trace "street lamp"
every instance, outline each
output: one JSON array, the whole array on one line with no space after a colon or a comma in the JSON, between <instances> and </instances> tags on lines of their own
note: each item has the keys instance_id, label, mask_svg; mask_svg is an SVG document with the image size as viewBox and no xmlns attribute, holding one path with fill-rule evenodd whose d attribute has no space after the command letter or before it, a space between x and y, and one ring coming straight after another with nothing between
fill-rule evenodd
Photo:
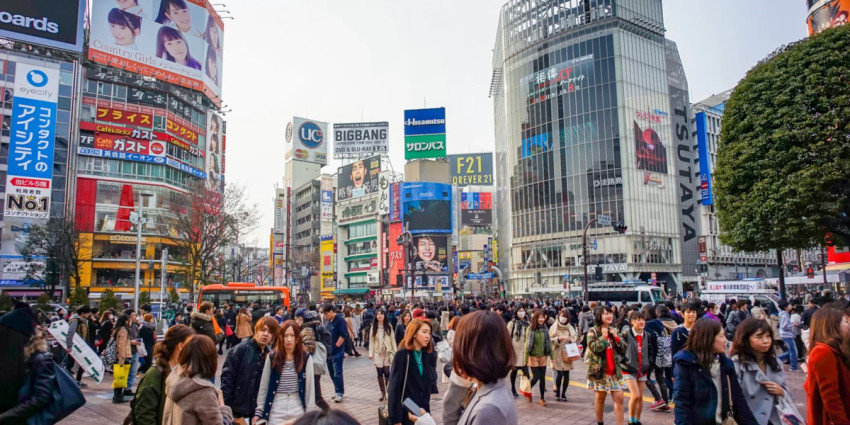
<instances>
[{"instance_id":1,"label":"street lamp","mask_svg":"<svg viewBox=\"0 0 850 425\"><path fill-rule=\"evenodd\" d=\"M134 297L134 310L138 311L139 307L140 285L141 250L142 232L142 228L147 221L143 214L144 204L144 200L152 196L152 194L139 192L139 207L134 218L131 213L130 221L136 226L137 234L137 244L136 257L135 274Z\"/></svg>"}]
</instances>

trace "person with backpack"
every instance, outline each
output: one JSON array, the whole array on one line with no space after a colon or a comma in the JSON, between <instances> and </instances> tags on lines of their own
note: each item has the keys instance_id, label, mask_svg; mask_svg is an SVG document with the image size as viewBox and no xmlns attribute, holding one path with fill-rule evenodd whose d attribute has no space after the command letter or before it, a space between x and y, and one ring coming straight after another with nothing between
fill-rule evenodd
<instances>
[{"instance_id":1,"label":"person with backpack","mask_svg":"<svg viewBox=\"0 0 850 425\"><path fill-rule=\"evenodd\" d=\"M234 348L228 351L221 375L221 389L225 404L231 408L234 418L244 418L247 422L254 416L260 383L260 376L272 344L279 330L279 325L273 317L260 317L255 327L253 337L245 340Z\"/></svg>"},{"instance_id":2,"label":"person with backpack","mask_svg":"<svg viewBox=\"0 0 850 425\"><path fill-rule=\"evenodd\" d=\"M656 357L654 366L656 379L658 383L662 398L664 403L655 409L663 408L660 406L668 404L672 397L673 384L672 357L672 341L671 336L677 325L670 315L669 310L666 305L658 304L653 311L655 318L647 321L646 330L653 334L652 338L656 341L656 345L655 349Z\"/></svg>"},{"instance_id":3,"label":"person with backpack","mask_svg":"<svg viewBox=\"0 0 850 425\"><path fill-rule=\"evenodd\" d=\"M92 317L92 312L91 307L87 305L83 305L77 309L75 314L73 315L68 323L68 331L65 338L65 344L67 356L66 359L66 367L69 373L73 373L75 362L70 355L72 351L74 336L78 334L88 345L89 341L89 327L88 322ZM82 378L84 371L82 367L79 367L76 376L76 381L79 387L84 388L88 385L82 382Z\"/></svg>"},{"instance_id":4,"label":"person with backpack","mask_svg":"<svg viewBox=\"0 0 850 425\"><path fill-rule=\"evenodd\" d=\"M381 393L379 401L383 401L386 397L386 389L389 379L390 367L396 351L395 336L391 327L386 319L386 314L384 310L380 309L375 312L375 319L372 323L372 327L369 333L371 343L368 355L376 369L378 382Z\"/></svg>"},{"instance_id":5,"label":"person with backpack","mask_svg":"<svg viewBox=\"0 0 850 425\"><path fill-rule=\"evenodd\" d=\"M328 363L329 359L328 354L328 348L331 344L331 335L321 323L318 313L312 310L298 309L295 314L296 320L301 330L301 338L306 351L309 353L314 364L315 398L315 405L324 410L328 410L330 407L324 399L322 394L321 385L321 376L329 373Z\"/></svg>"}]
</instances>

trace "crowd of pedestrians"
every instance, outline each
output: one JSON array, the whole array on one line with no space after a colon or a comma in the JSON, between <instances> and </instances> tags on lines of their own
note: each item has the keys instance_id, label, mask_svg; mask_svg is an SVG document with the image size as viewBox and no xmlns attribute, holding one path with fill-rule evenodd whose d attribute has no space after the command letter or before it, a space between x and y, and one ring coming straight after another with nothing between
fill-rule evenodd
<instances>
[{"instance_id":1,"label":"crowd of pedestrians","mask_svg":"<svg viewBox=\"0 0 850 425\"><path fill-rule=\"evenodd\" d=\"M271 306L257 304L216 306L206 302L195 309L188 305L169 314L173 319L157 343L157 323L148 308L102 311L83 305L67 318L69 327L64 346L69 346L77 334L102 356L113 376L113 403L131 402L127 424L310 423L331 418L357 423L332 407L345 401L345 358L356 357L361 346L375 368L382 415L387 424L434 424L430 413L439 379L448 384L441 399L444 424L518 423L515 399L547 407L547 375L554 382L554 402L567 403L571 379L583 382L593 395L595 417L601 425L607 402L612 406L616 424L640 424L644 409L643 396L647 389L655 401L647 408L660 412L671 411L675 424L721 424L730 419L739 424L778 425L786 423L850 424L850 303L825 293L786 300L775 305L751 305L747 300L718 304L695 299L646 305L585 304L577 300L469 300L462 302L388 303L384 304ZM19 396L20 387L36 384L48 389L56 382L56 366L68 371L80 388L86 386L82 371L64 351L51 350L33 309L21 303L0 318L0 364L12 366L0 368L0 423L17 423L52 403L49 390ZM787 378L788 373L805 374L806 418L797 411ZM576 362L584 362L586 376L570 376ZM320 382L325 374L332 380L334 389L323 392ZM224 355L219 385L215 384L220 355ZM406 400L419 408L416 412L405 406Z\"/></svg>"}]
</instances>

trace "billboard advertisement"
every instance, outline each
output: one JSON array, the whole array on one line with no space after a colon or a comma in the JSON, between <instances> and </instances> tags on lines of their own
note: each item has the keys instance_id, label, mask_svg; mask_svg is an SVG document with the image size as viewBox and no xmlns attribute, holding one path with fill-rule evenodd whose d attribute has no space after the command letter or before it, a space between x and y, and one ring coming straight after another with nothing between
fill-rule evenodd
<instances>
[{"instance_id":1,"label":"billboard advertisement","mask_svg":"<svg viewBox=\"0 0 850 425\"><path fill-rule=\"evenodd\" d=\"M207 144L206 155L207 188L218 192L223 193L224 189L224 174L223 165L225 124L221 117L210 111L207 118L206 140Z\"/></svg>"},{"instance_id":2,"label":"billboard advertisement","mask_svg":"<svg viewBox=\"0 0 850 425\"><path fill-rule=\"evenodd\" d=\"M411 234L434 233L452 233L453 218L451 213L452 185L437 183L403 183L401 187L402 219L403 224Z\"/></svg>"},{"instance_id":3,"label":"billboard advertisement","mask_svg":"<svg viewBox=\"0 0 850 425\"><path fill-rule=\"evenodd\" d=\"M81 0L0 0L0 37L61 49L78 52L82 52L83 44L83 26L86 2Z\"/></svg>"},{"instance_id":4,"label":"billboard advertisement","mask_svg":"<svg viewBox=\"0 0 850 425\"><path fill-rule=\"evenodd\" d=\"M332 235L322 235L320 245L321 259L321 292L326 292L334 290L333 278L334 274L334 269L333 264L334 258L334 243Z\"/></svg>"},{"instance_id":5,"label":"billboard advertisement","mask_svg":"<svg viewBox=\"0 0 850 425\"><path fill-rule=\"evenodd\" d=\"M696 122L699 162L700 186L700 192L702 205L713 205L713 196L710 163L710 150L708 145L706 112L701 112L696 114L695 118Z\"/></svg>"},{"instance_id":6,"label":"billboard advertisement","mask_svg":"<svg viewBox=\"0 0 850 425\"><path fill-rule=\"evenodd\" d=\"M141 140L110 133L92 133L85 131L81 131L80 142L81 147L100 149L118 152L133 153L137 154L164 157L166 153L166 149L165 142L157 140Z\"/></svg>"},{"instance_id":7,"label":"billboard advertisement","mask_svg":"<svg viewBox=\"0 0 850 425\"><path fill-rule=\"evenodd\" d=\"M445 108L430 108L432 109L404 110L405 160L425 158L446 158L446 149Z\"/></svg>"},{"instance_id":8,"label":"billboard advertisement","mask_svg":"<svg viewBox=\"0 0 850 425\"><path fill-rule=\"evenodd\" d=\"M839 26L846 25L848 21L848 16L850 16L850 0L832 0L825 4L809 16L807 20L810 35L817 33L830 28Z\"/></svg>"},{"instance_id":9,"label":"billboard advertisement","mask_svg":"<svg viewBox=\"0 0 850 425\"><path fill-rule=\"evenodd\" d=\"M461 194L461 225L480 226L492 225L493 221L492 216L492 194L484 192L465 192Z\"/></svg>"},{"instance_id":10,"label":"billboard advertisement","mask_svg":"<svg viewBox=\"0 0 850 425\"><path fill-rule=\"evenodd\" d=\"M636 147L636 165L638 169L646 171L667 174L668 170L667 161L667 151L661 140L656 130L652 128L642 129L638 122L633 121Z\"/></svg>"},{"instance_id":11,"label":"billboard advertisement","mask_svg":"<svg viewBox=\"0 0 850 425\"><path fill-rule=\"evenodd\" d=\"M401 219L401 196L400 191L401 183L396 182L390 185L390 205L389 222L399 222Z\"/></svg>"},{"instance_id":12,"label":"billboard advertisement","mask_svg":"<svg viewBox=\"0 0 850 425\"><path fill-rule=\"evenodd\" d=\"M388 274L390 286L399 287L401 282L397 276L403 276L405 267L404 246L396 244L396 242L403 232L402 224L399 222L389 224L389 247L388 251L389 257L389 262L388 266L389 274Z\"/></svg>"},{"instance_id":13,"label":"billboard advertisement","mask_svg":"<svg viewBox=\"0 0 850 425\"><path fill-rule=\"evenodd\" d=\"M378 207L378 211L380 215L389 215L390 211L390 172L385 171L380 174L379 186L380 194Z\"/></svg>"},{"instance_id":14,"label":"billboard advertisement","mask_svg":"<svg viewBox=\"0 0 850 425\"><path fill-rule=\"evenodd\" d=\"M529 137L522 140L522 158L526 158L533 155L551 151L552 149L552 144L548 136L548 133L543 133Z\"/></svg>"},{"instance_id":15,"label":"billboard advertisement","mask_svg":"<svg viewBox=\"0 0 850 425\"><path fill-rule=\"evenodd\" d=\"M222 106L220 102L223 55L223 22L207 0L141 0L131 1L93 0L90 21L91 29L88 58L96 62L178 85L202 92L217 105Z\"/></svg>"},{"instance_id":16,"label":"billboard advertisement","mask_svg":"<svg viewBox=\"0 0 850 425\"><path fill-rule=\"evenodd\" d=\"M381 171L381 156L376 156L363 160L359 160L338 169L337 194L337 200L340 201L361 197L368 194L377 193L379 189L379 178Z\"/></svg>"},{"instance_id":17,"label":"billboard advertisement","mask_svg":"<svg viewBox=\"0 0 850 425\"><path fill-rule=\"evenodd\" d=\"M333 155L335 159L380 154L388 154L388 146L389 144L388 133L389 122L369 122L367 123L346 123L334 124L334 151Z\"/></svg>"},{"instance_id":18,"label":"billboard advertisement","mask_svg":"<svg viewBox=\"0 0 850 425\"><path fill-rule=\"evenodd\" d=\"M309 120L302 118L294 117L291 125L293 149L293 154L296 160L317 163L323 165L327 165L327 149L326 136L328 124L323 122Z\"/></svg>"},{"instance_id":19,"label":"billboard advertisement","mask_svg":"<svg viewBox=\"0 0 850 425\"><path fill-rule=\"evenodd\" d=\"M447 236L418 236L414 237L415 257L413 261L415 270L427 273L436 273L440 274L449 272L449 261L448 240Z\"/></svg>"},{"instance_id":20,"label":"billboard advertisement","mask_svg":"<svg viewBox=\"0 0 850 425\"><path fill-rule=\"evenodd\" d=\"M450 170L451 182L453 185L461 187L471 185L494 185L493 170L493 153L475 153L473 154L448 155Z\"/></svg>"},{"instance_id":21,"label":"billboard advertisement","mask_svg":"<svg viewBox=\"0 0 850 425\"><path fill-rule=\"evenodd\" d=\"M321 220L333 220L333 181L331 176L321 176Z\"/></svg>"},{"instance_id":22,"label":"billboard advertisement","mask_svg":"<svg viewBox=\"0 0 850 425\"><path fill-rule=\"evenodd\" d=\"M18 62L15 74L15 90L11 117L6 190L5 217L49 218L52 184L57 107L60 70Z\"/></svg>"}]
</instances>

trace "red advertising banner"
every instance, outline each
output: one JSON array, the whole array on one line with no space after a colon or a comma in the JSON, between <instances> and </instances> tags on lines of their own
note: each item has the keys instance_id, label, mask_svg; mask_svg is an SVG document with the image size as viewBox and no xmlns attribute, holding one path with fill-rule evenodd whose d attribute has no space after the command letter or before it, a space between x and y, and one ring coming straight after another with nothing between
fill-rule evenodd
<instances>
[{"instance_id":1,"label":"red advertising banner","mask_svg":"<svg viewBox=\"0 0 850 425\"><path fill-rule=\"evenodd\" d=\"M167 118L166 125L166 130L172 134L176 136L181 137L185 139L194 144L198 144L198 137L197 132Z\"/></svg>"},{"instance_id":2,"label":"red advertising banner","mask_svg":"<svg viewBox=\"0 0 850 425\"><path fill-rule=\"evenodd\" d=\"M97 107L97 119L100 120L143 127L152 127L153 123L153 118L151 114L104 107Z\"/></svg>"},{"instance_id":3,"label":"red advertising banner","mask_svg":"<svg viewBox=\"0 0 850 425\"><path fill-rule=\"evenodd\" d=\"M388 267L389 271L388 275L389 279L389 285L395 287L399 286L397 275L403 275L404 265L404 247L396 243L397 239L401 236L403 228L401 222L389 223L389 262Z\"/></svg>"},{"instance_id":4,"label":"red advertising banner","mask_svg":"<svg viewBox=\"0 0 850 425\"><path fill-rule=\"evenodd\" d=\"M81 121L80 126L81 130L94 132L100 134L112 134L132 138L138 140L160 140L174 145L189 152L193 155L203 157L207 157L204 151L181 140L168 134L156 131L140 129L134 129L103 124Z\"/></svg>"}]
</instances>

